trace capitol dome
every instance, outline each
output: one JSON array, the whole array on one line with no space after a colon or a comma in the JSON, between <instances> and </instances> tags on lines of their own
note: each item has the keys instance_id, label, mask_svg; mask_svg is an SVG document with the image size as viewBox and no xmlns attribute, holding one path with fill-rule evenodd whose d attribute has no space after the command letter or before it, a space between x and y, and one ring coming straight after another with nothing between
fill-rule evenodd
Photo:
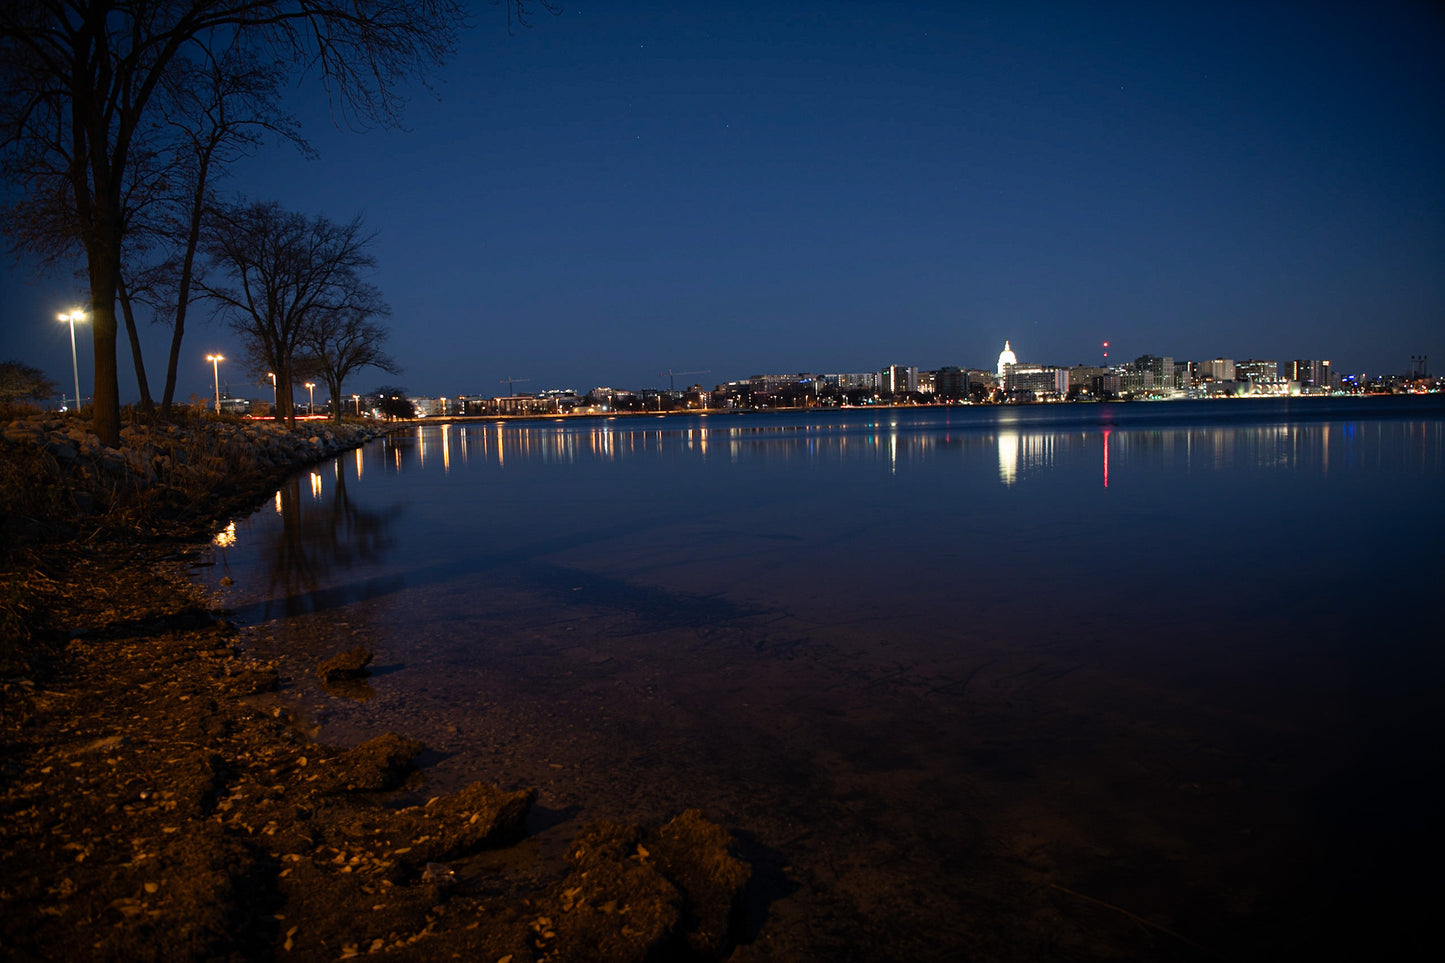
<instances>
[{"instance_id":1,"label":"capitol dome","mask_svg":"<svg viewBox=\"0 0 1445 963\"><path fill-rule=\"evenodd\" d=\"M1011 349L1009 341L1006 340L1004 349L1000 354L998 358L997 369L997 376L1000 382L1005 378L1005 365L1017 364L1017 359L1014 352Z\"/></svg>"}]
</instances>

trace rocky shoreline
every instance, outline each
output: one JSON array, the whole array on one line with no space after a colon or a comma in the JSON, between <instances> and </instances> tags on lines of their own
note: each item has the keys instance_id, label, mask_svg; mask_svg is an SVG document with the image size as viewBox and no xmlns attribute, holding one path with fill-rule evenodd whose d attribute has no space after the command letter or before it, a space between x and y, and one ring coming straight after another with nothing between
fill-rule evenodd
<instances>
[{"instance_id":1,"label":"rocky shoreline","mask_svg":"<svg viewBox=\"0 0 1445 963\"><path fill-rule=\"evenodd\" d=\"M4 654L0 724L0 953L10 959L335 959L378 954L402 960L453 957L491 961L717 959L730 954L749 871L730 834L691 809L659 828L602 822L580 830L560 870L544 873L506 854L524 835L536 791L494 787L484 779L420 805L398 808L398 791L424 792L425 775L414 766L423 745L394 733L345 750L310 740L274 693L286 685L273 666L246 657L240 631L188 577L198 539L265 497L286 474L380 434L363 425L289 430L252 422L129 427L123 450L106 449L72 422L37 416L6 425L5 614L16 638Z\"/></svg>"}]
</instances>

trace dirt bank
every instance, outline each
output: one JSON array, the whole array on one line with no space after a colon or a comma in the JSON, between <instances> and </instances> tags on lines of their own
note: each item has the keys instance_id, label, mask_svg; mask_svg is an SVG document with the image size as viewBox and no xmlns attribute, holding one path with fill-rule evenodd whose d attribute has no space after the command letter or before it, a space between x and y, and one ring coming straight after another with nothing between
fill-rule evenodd
<instances>
[{"instance_id":1,"label":"dirt bank","mask_svg":"<svg viewBox=\"0 0 1445 963\"><path fill-rule=\"evenodd\" d=\"M275 667L247 658L237 646L237 628L209 605L187 576L196 536L290 469L362 438L267 436L263 459L188 429L147 429L124 453L95 452L60 428L6 428L4 450L12 483L6 506L5 614L11 639L5 653L0 724L0 954L10 959L333 959L378 953L394 959L565 960L715 959L729 954L749 866L735 856L730 835L692 810L657 828L603 823L583 829L560 862L541 868L535 859L508 856L525 830L535 791L492 787L484 775L461 791L404 807L399 799L425 799L424 777L413 765L423 746L396 733L347 750L313 743L286 712ZM203 494L177 463L210 473L215 489ZM172 449L151 444L156 431Z\"/></svg>"}]
</instances>

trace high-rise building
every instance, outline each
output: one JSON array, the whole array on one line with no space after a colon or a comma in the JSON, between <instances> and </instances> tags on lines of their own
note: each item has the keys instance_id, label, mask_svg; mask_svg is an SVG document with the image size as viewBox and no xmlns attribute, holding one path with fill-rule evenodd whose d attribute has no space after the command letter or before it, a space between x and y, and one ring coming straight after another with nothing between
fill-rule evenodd
<instances>
[{"instance_id":1,"label":"high-rise building","mask_svg":"<svg viewBox=\"0 0 1445 963\"><path fill-rule=\"evenodd\" d=\"M1166 392L1176 387L1174 379L1174 359L1169 356L1156 356L1145 354L1136 359L1132 364L1135 371L1142 374L1146 372L1153 376L1147 389L1152 392Z\"/></svg>"},{"instance_id":2,"label":"high-rise building","mask_svg":"<svg viewBox=\"0 0 1445 963\"><path fill-rule=\"evenodd\" d=\"M1200 380L1227 381L1236 381L1236 370L1235 363L1232 359L1217 358L1209 361L1202 361L1198 363L1198 372Z\"/></svg>"},{"instance_id":3,"label":"high-rise building","mask_svg":"<svg viewBox=\"0 0 1445 963\"><path fill-rule=\"evenodd\" d=\"M1134 365L1124 366L1119 376L1121 390L1126 394L1137 397L1149 395L1155 391L1155 379L1154 372L1146 367L1142 369Z\"/></svg>"},{"instance_id":4,"label":"high-rise building","mask_svg":"<svg viewBox=\"0 0 1445 963\"><path fill-rule=\"evenodd\" d=\"M955 366L945 366L934 372L934 391L936 396L943 399L962 399L968 395L966 373L961 369Z\"/></svg>"},{"instance_id":5,"label":"high-rise building","mask_svg":"<svg viewBox=\"0 0 1445 963\"><path fill-rule=\"evenodd\" d=\"M1078 365L1068 369L1068 383L1070 394L1079 391L1093 393L1093 383L1095 378L1108 374L1115 374L1114 369L1095 365Z\"/></svg>"},{"instance_id":6,"label":"high-rise building","mask_svg":"<svg viewBox=\"0 0 1445 963\"><path fill-rule=\"evenodd\" d=\"M1055 366L1014 364L1005 365L1004 376L1004 390L1012 398L1019 400L1061 400L1067 395L1069 383L1068 369Z\"/></svg>"},{"instance_id":7,"label":"high-rise building","mask_svg":"<svg viewBox=\"0 0 1445 963\"><path fill-rule=\"evenodd\" d=\"M824 384L835 386L840 390L862 390L873 391L878 389L878 374L874 372L863 372L859 373L842 373L828 374L821 376Z\"/></svg>"},{"instance_id":8,"label":"high-rise building","mask_svg":"<svg viewBox=\"0 0 1445 963\"><path fill-rule=\"evenodd\" d=\"M879 391L883 394L894 394L913 393L918 391L918 370L916 366L891 365L881 370L879 374Z\"/></svg>"},{"instance_id":9,"label":"high-rise building","mask_svg":"<svg viewBox=\"0 0 1445 963\"><path fill-rule=\"evenodd\" d=\"M1253 383L1262 384L1273 384L1279 380L1279 365L1275 361L1252 359L1236 362L1236 375L1239 380L1247 380Z\"/></svg>"},{"instance_id":10,"label":"high-rise building","mask_svg":"<svg viewBox=\"0 0 1445 963\"><path fill-rule=\"evenodd\" d=\"M1286 363L1287 380L1296 382L1303 388L1314 388L1322 390L1330 390L1338 387L1338 379L1332 370L1331 362L1327 360L1296 360Z\"/></svg>"}]
</instances>

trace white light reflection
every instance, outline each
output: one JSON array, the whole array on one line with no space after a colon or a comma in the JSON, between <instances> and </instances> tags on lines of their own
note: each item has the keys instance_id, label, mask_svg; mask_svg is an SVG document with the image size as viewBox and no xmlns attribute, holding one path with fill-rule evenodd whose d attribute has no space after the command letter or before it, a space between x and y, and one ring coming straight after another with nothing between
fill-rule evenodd
<instances>
[{"instance_id":1,"label":"white light reflection","mask_svg":"<svg viewBox=\"0 0 1445 963\"><path fill-rule=\"evenodd\" d=\"M275 510L278 515L283 514L281 491L279 490L275 493L274 500Z\"/></svg>"},{"instance_id":2,"label":"white light reflection","mask_svg":"<svg viewBox=\"0 0 1445 963\"><path fill-rule=\"evenodd\" d=\"M358 446L355 450L356 474L357 480L360 481L363 474L363 461L362 448Z\"/></svg>"},{"instance_id":3,"label":"white light reflection","mask_svg":"<svg viewBox=\"0 0 1445 963\"><path fill-rule=\"evenodd\" d=\"M1000 480L1007 486L1012 486L1017 479L1020 442L1020 436L1015 432L1001 432L997 437L997 443Z\"/></svg>"},{"instance_id":4,"label":"white light reflection","mask_svg":"<svg viewBox=\"0 0 1445 963\"><path fill-rule=\"evenodd\" d=\"M310 475L311 492L314 500L320 500L323 492L322 476L317 472L313 471Z\"/></svg>"},{"instance_id":5,"label":"white light reflection","mask_svg":"<svg viewBox=\"0 0 1445 963\"><path fill-rule=\"evenodd\" d=\"M449 474L450 470L450 436L449 434L450 424L444 424L442 427L442 444L443 464L444 474Z\"/></svg>"},{"instance_id":6,"label":"white light reflection","mask_svg":"<svg viewBox=\"0 0 1445 963\"><path fill-rule=\"evenodd\" d=\"M1020 471L1030 471L1053 467L1057 437L1051 433L1035 433L1024 435L1008 429L998 434L998 450L1001 482L1010 487L1017 481Z\"/></svg>"}]
</instances>

